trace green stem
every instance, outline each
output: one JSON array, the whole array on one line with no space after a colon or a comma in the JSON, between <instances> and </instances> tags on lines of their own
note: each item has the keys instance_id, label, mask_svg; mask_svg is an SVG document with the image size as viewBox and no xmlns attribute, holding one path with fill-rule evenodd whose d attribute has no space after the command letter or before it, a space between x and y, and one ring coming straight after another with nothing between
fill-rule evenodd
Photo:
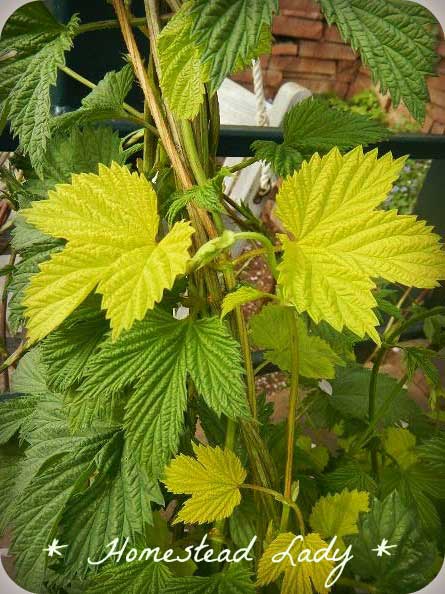
<instances>
[{"instance_id":1,"label":"green stem","mask_svg":"<svg viewBox=\"0 0 445 594\"><path fill-rule=\"evenodd\" d=\"M389 336L386 342L380 347L378 352L372 369L369 388L369 409L368 414L370 426L375 426L376 406L376 396L378 376L380 367L388 350L392 347L394 341L402 334L412 326L418 323L436 315L445 315L445 307L437 307L414 316L398 326ZM371 449L371 461L373 474L377 479L379 474L377 449L374 444Z\"/></svg>"},{"instance_id":2,"label":"green stem","mask_svg":"<svg viewBox=\"0 0 445 594\"><path fill-rule=\"evenodd\" d=\"M235 307L235 314L236 326L242 353L246 375L247 398L249 403L253 418L256 419L257 415L256 387L255 384L255 375L246 322L244 316L240 307ZM230 291L236 287L236 280L232 270L226 270L224 274L227 290Z\"/></svg>"},{"instance_id":3,"label":"green stem","mask_svg":"<svg viewBox=\"0 0 445 594\"><path fill-rule=\"evenodd\" d=\"M265 254L272 273L275 279L279 278L278 277L278 273L277 262L275 254L275 248L271 241L261 233L248 231L249 232L240 232L235 234L237 240L248 240L255 241L262 244L265 250Z\"/></svg>"},{"instance_id":4,"label":"green stem","mask_svg":"<svg viewBox=\"0 0 445 594\"><path fill-rule=\"evenodd\" d=\"M357 444L350 450L350 454L353 455L357 453L360 449L364 447L372 436L375 429L380 421L385 415L393 402L403 388L407 380L407 375L404 375L393 389L388 397L378 410L375 412L373 420L370 423L365 433Z\"/></svg>"},{"instance_id":5,"label":"green stem","mask_svg":"<svg viewBox=\"0 0 445 594\"><path fill-rule=\"evenodd\" d=\"M156 128L147 123L144 117L144 114L140 112L131 106L126 103L123 103L123 107L126 112L133 117L126 118L130 121L148 129L153 134L158 137L159 134ZM93 90L98 86L96 84L89 80L67 66L60 66L60 70L78 82Z\"/></svg>"},{"instance_id":6,"label":"green stem","mask_svg":"<svg viewBox=\"0 0 445 594\"><path fill-rule=\"evenodd\" d=\"M296 417L298 402L299 376L299 361L297 332L296 317L293 311L291 314L290 319L291 327L291 380L289 400L289 407L287 419L287 454L285 474L284 492L284 496L287 500L291 499L292 491L293 464L295 435ZM285 506L282 511L280 530L282 532L286 531L288 522L289 512L289 508Z\"/></svg>"},{"instance_id":7,"label":"green stem","mask_svg":"<svg viewBox=\"0 0 445 594\"><path fill-rule=\"evenodd\" d=\"M77 30L77 34L82 34L87 33L93 31L113 29L119 28L119 23L117 19L107 20L95 21L87 23L81 24ZM146 26L146 20L144 16L139 18L133 18L129 19L131 25L135 27L141 27Z\"/></svg>"},{"instance_id":8,"label":"green stem","mask_svg":"<svg viewBox=\"0 0 445 594\"><path fill-rule=\"evenodd\" d=\"M237 164L229 168L229 169L231 173L235 173L240 171L252 165L257 162L258 162L258 160L255 156L250 158L244 159L244 160Z\"/></svg>"},{"instance_id":9,"label":"green stem","mask_svg":"<svg viewBox=\"0 0 445 594\"><path fill-rule=\"evenodd\" d=\"M375 416L376 402L377 384L380 367L387 351L387 347L382 347L378 353L372 368L369 387L369 404L368 417L370 424L374 423ZM371 451L371 461L372 471L375 478L378 479L379 475L378 454L376 446L372 444Z\"/></svg>"},{"instance_id":10,"label":"green stem","mask_svg":"<svg viewBox=\"0 0 445 594\"><path fill-rule=\"evenodd\" d=\"M196 144L193 129L189 120L181 120L181 131L185 149L189 163L196 181L199 185L203 185L207 183L207 177L203 168L201 162Z\"/></svg>"},{"instance_id":11,"label":"green stem","mask_svg":"<svg viewBox=\"0 0 445 594\"><path fill-rule=\"evenodd\" d=\"M257 485L249 484L244 484L239 488L252 490L272 496L276 500L283 504L285 506L290 509L290 508L295 512L301 533L304 537L305 533L305 525L303 515L298 505L290 499L285 498L282 494L272 489Z\"/></svg>"}]
</instances>

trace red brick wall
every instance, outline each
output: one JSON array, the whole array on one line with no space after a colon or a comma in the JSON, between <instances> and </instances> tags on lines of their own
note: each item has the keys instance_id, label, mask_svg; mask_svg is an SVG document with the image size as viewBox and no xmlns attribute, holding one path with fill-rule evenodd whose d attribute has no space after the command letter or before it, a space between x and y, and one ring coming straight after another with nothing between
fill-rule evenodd
<instances>
[{"instance_id":1,"label":"red brick wall","mask_svg":"<svg viewBox=\"0 0 445 594\"><path fill-rule=\"evenodd\" d=\"M318 4L313 0L280 0L280 15L274 18L273 31L275 41L271 56L262 56L262 61L266 94L268 98L273 98L282 83L288 81L295 81L316 93L334 93L343 98L349 98L361 91L373 87L368 69L363 66L359 58L348 45L343 43L336 27L328 25L321 14ZM438 78L431 78L429 82L431 102L427 109L427 117L422 131L441 134L445 133L445 42L441 42L438 48L440 59ZM389 111L392 119L397 120L398 114L409 115L403 106L396 111L392 110L390 98L380 96L382 105ZM248 70L234 75L234 79L252 89L252 72Z\"/></svg>"}]
</instances>

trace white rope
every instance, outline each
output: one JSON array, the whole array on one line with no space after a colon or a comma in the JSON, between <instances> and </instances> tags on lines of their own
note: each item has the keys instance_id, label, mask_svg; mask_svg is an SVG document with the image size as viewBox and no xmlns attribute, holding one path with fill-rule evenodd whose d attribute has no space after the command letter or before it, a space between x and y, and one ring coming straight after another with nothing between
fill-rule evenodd
<instances>
[{"instance_id":1,"label":"white rope","mask_svg":"<svg viewBox=\"0 0 445 594\"><path fill-rule=\"evenodd\" d=\"M264 91L264 85L262 69L260 60L252 60L252 70L254 87L254 91L256 98L256 107L257 111L256 116L257 126L268 127L270 123L266 105L266 99ZM269 165L263 162L261 170L260 187L260 191L263 195L269 192L271 188L272 171Z\"/></svg>"}]
</instances>

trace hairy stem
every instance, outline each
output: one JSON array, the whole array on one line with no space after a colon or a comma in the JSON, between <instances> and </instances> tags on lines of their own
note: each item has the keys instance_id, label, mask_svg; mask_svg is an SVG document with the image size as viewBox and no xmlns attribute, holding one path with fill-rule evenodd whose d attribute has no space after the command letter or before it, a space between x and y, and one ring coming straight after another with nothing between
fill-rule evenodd
<instances>
[{"instance_id":1,"label":"hairy stem","mask_svg":"<svg viewBox=\"0 0 445 594\"><path fill-rule=\"evenodd\" d=\"M176 146L173 140L162 109L158 102L155 90L149 77L138 48L131 27L128 14L125 6L122 0L113 0L113 5L119 21L121 29L133 66L136 76L141 86L143 93L151 114L154 120L162 142L174 169L181 183L184 188L190 188L193 184L189 173L181 158Z\"/></svg>"},{"instance_id":2,"label":"hairy stem","mask_svg":"<svg viewBox=\"0 0 445 594\"><path fill-rule=\"evenodd\" d=\"M287 418L287 453L285 473L284 496L287 500L291 499L292 491L293 466L296 418L298 402L299 378L299 361L296 316L292 311L290 316L291 332L291 380L289 400L289 408ZM289 508L284 506L282 512L280 528L282 532L286 531L288 522L289 512Z\"/></svg>"},{"instance_id":3,"label":"hairy stem","mask_svg":"<svg viewBox=\"0 0 445 594\"><path fill-rule=\"evenodd\" d=\"M290 499L285 498L282 494L272 489L257 485L249 484L244 484L239 488L243 489L247 489L266 494L272 496L276 500L295 512L299 527L302 535L305 535L305 525L303 516L301 511L298 505Z\"/></svg>"},{"instance_id":4,"label":"hairy stem","mask_svg":"<svg viewBox=\"0 0 445 594\"><path fill-rule=\"evenodd\" d=\"M402 334L412 326L427 319L436 315L445 315L445 307L436 307L415 316L398 325L396 329L391 333L384 344L379 349L372 369L369 388L369 407L368 414L370 426L375 424L376 408L376 402L377 384L380 367L388 350L393 346L393 342ZM377 449L374 444L371 448L371 459L373 475L377 478L379 473Z\"/></svg>"},{"instance_id":5,"label":"hairy stem","mask_svg":"<svg viewBox=\"0 0 445 594\"><path fill-rule=\"evenodd\" d=\"M119 22L115 19L109 19L111 20L92 21L94 22L85 23L80 25L77 31L77 34L82 34L87 33L93 31L113 29L119 28ZM134 27L141 27L146 25L146 20L143 16L139 18L130 18L130 24Z\"/></svg>"},{"instance_id":6,"label":"hairy stem","mask_svg":"<svg viewBox=\"0 0 445 594\"><path fill-rule=\"evenodd\" d=\"M160 20L158 8L159 3L158 0L144 0L146 19L150 43L150 54L159 80L161 80L161 75L162 75L157 41L161 30L160 25ZM178 125L173 115L166 105L166 115L174 142L182 158L183 158L182 152L181 141Z\"/></svg>"},{"instance_id":7,"label":"hairy stem","mask_svg":"<svg viewBox=\"0 0 445 594\"><path fill-rule=\"evenodd\" d=\"M371 438L375 429L380 421L385 415L407 381L407 375L405 374L397 383L385 401L375 413L373 419L369 424L365 433L349 452L352 455L356 454L360 449L366 445Z\"/></svg>"},{"instance_id":8,"label":"hairy stem","mask_svg":"<svg viewBox=\"0 0 445 594\"><path fill-rule=\"evenodd\" d=\"M146 120L143 113L140 112L131 106L126 103L123 103L123 107L125 111L129 114L128 120L138 125L147 128L154 136L159 136L157 129L149 124ZM91 89L95 89L97 86L96 84L87 79L83 76L70 68L66 66L60 66L60 70L78 82Z\"/></svg>"},{"instance_id":9,"label":"hairy stem","mask_svg":"<svg viewBox=\"0 0 445 594\"><path fill-rule=\"evenodd\" d=\"M193 183L192 178L175 143L167 121L162 108L158 102L157 94L148 75L134 37L126 8L122 0L113 0L113 5L118 18L123 36L132 61L133 67L140 84L149 109L159 133L161 141L174 169L181 186L185 189L192 187ZM207 213L201 209L197 209L193 205L189 205L188 210L192 223L197 233L197 240L194 245L202 245L206 240L206 233L211 237L216 235L213 225ZM156 47L156 38L151 48ZM152 36L154 31L150 29Z\"/></svg>"},{"instance_id":10,"label":"hairy stem","mask_svg":"<svg viewBox=\"0 0 445 594\"><path fill-rule=\"evenodd\" d=\"M266 257L272 273L275 279L279 278L278 277L278 273L277 262L275 254L275 248L269 239L260 233L254 232L241 232L236 234L236 238L239 240L248 240L255 241L262 244L264 248Z\"/></svg>"},{"instance_id":11,"label":"hairy stem","mask_svg":"<svg viewBox=\"0 0 445 594\"><path fill-rule=\"evenodd\" d=\"M204 185L207 181L207 177L203 168L195 141L194 134L190 121L184 119L181 123L181 129L184 145L192 171L196 180L199 185Z\"/></svg>"},{"instance_id":12,"label":"hairy stem","mask_svg":"<svg viewBox=\"0 0 445 594\"><path fill-rule=\"evenodd\" d=\"M398 302L396 306L399 310L401 308L412 291L412 287L408 287L403 294ZM392 316L389 320L382 334L382 337L385 338L394 325L396 319ZM380 347L376 346L374 350L365 362L368 363L372 361L376 355Z\"/></svg>"},{"instance_id":13,"label":"hairy stem","mask_svg":"<svg viewBox=\"0 0 445 594\"><path fill-rule=\"evenodd\" d=\"M241 348L246 374L247 397L253 418L256 419L257 415L257 405L256 396L255 375L246 322L241 308L239 306L235 308L235 314L236 326ZM225 273L226 286L229 291L233 290L236 286L235 277L232 270L226 270Z\"/></svg>"},{"instance_id":14,"label":"hairy stem","mask_svg":"<svg viewBox=\"0 0 445 594\"><path fill-rule=\"evenodd\" d=\"M252 158L247 158L242 161L239 163L229 168L229 169L231 173L235 173L240 171L252 165L258 161L259 160L255 157L250 157Z\"/></svg>"}]
</instances>

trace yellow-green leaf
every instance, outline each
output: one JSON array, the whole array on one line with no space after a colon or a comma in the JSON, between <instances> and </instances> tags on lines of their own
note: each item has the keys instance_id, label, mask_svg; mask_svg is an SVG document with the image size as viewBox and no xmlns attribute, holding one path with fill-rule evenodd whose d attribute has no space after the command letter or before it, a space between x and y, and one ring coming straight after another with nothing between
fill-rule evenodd
<instances>
[{"instance_id":1,"label":"yellow-green leaf","mask_svg":"<svg viewBox=\"0 0 445 594\"><path fill-rule=\"evenodd\" d=\"M291 356L289 347L291 340L290 328L292 324L289 316L297 315L293 309L274 304L269 304L262 309L260 313L251 318L250 323L253 341L258 347L266 349L265 358L285 371L291 371ZM299 371L302 376L310 378L320 378L331 379L335 377L335 365L342 365L342 360L331 348L328 343L319 337L309 334L304 321L300 317L296 321L298 343Z\"/></svg>"},{"instance_id":2,"label":"yellow-green leaf","mask_svg":"<svg viewBox=\"0 0 445 594\"><path fill-rule=\"evenodd\" d=\"M178 222L158 244L156 240L159 224L156 195L150 183L144 177L114 163L110 168L100 165L98 175L86 174L74 175L71 184L61 184L51 191L47 200L33 202L32 207L21 212L27 221L48 235L68 240L65 248L39 267L41 271L33 276L25 296L25 300L28 334L31 342L41 339L58 326L85 298L94 289L103 296L102 305L110 320L114 338L138 320L162 298L163 290L171 288L176 277L186 271L193 230L189 222Z\"/></svg>"},{"instance_id":3,"label":"yellow-green leaf","mask_svg":"<svg viewBox=\"0 0 445 594\"><path fill-rule=\"evenodd\" d=\"M344 536L358 533L358 528L357 524L360 513L369 511L369 493L357 490L349 491L346 489L339 493L322 497L318 500L313 509L310 518L310 526L324 538L331 538L335 536L341 538Z\"/></svg>"},{"instance_id":4,"label":"yellow-green leaf","mask_svg":"<svg viewBox=\"0 0 445 594\"><path fill-rule=\"evenodd\" d=\"M429 288L437 286L439 280L445 279L445 256L439 239L425 223L410 215L398 215L396 211L376 210L389 193L405 162L404 158L395 160L390 153L378 158L377 150L364 154L361 146L342 156L336 147L322 158L316 153L309 162L303 163L301 170L285 180L277 197L277 214L289 235L281 235L285 255L279 267L279 283L284 301L295 306L299 312L307 312L316 323L324 320L340 332L345 326L362 338L367 333L376 343L380 342L376 327L378 321L373 309L377 304L372 292L375 287L374 279L379 277L410 286Z\"/></svg>"},{"instance_id":5,"label":"yellow-green leaf","mask_svg":"<svg viewBox=\"0 0 445 594\"><path fill-rule=\"evenodd\" d=\"M221 317L223 318L236 308L255 300L274 297L269 294L249 286L243 286L235 291L227 294L223 300L221 312Z\"/></svg>"},{"instance_id":6,"label":"yellow-green leaf","mask_svg":"<svg viewBox=\"0 0 445 594\"><path fill-rule=\"evenodd\" d=\"M319 550L328 546L317 533L312 533L305 536L297 536L292 533L282 533L267 548L259 563L257 578L257 586L264 586L277 581L283 572L284 577L280 594L313 594L314 589L318 594L326 594L330 589L325 587L328 578L334 567L333 563L324 559L317 563L308 559L307 549L312 557ZM286 550L292 556L294 567L288 555L282 555Z\"/></svg>"},{"instance_id":7,"label":"yellow-green leaf","mask_svg":"<svg viewBox=\"0 0 445 594\"><path fill-rule=\"evenodd\" d=\"M164 97L170 108L178 119L193 119L198 113L204 97L205 85L208 79L208 67L201 63L201 53L198 46L192 38L191 31L193 21L187 9L189 2L170 21L159 36L158 43L161 71L161 86Z\"/></svg>"},{"instance_id":8,"label":"yellow-green leaf","mask_svg":"<svg viewBox=\"0 0 445 594\"><path fill-rule=\"evenodd\" d=\"M404 469L407 469L418 461L418 456L415 450L416 446L416 437L407 429L395 427L391 427L386 430L383 442L385 451L396 460L400 467Z\"/></svg>"},{"instance_id":9,"label":"yellow-green leaf","mask_svg":"<svg viewBox=\"0 0 445 594\"><path fill-rule=\"evenodd\" d=\"M186 494L191 495L179 512L175 522L196 523L200 524L210 522L229 517L234 509L241 501L240 487L246 479L246 472L235 454L230 450L224 450L218 447L213 448L202 445L193 445L196 458L184 455L180 455L174 459L166 469L164 482L168 490L176 494Z\"/></svg>"}]
</instances>

